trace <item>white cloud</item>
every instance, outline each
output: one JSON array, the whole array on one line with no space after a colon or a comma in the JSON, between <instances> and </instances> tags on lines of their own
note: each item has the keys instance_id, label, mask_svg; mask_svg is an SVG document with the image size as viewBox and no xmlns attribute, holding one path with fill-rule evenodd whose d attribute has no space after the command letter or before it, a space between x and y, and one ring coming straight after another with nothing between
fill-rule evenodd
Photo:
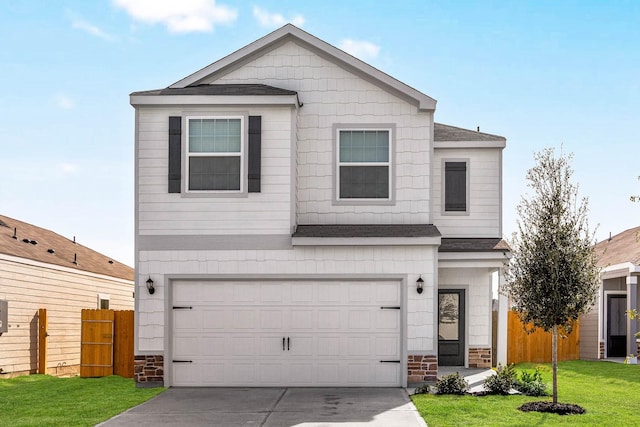
<instances>
[{"instance_id":1,"label":"white cloud","mask_svg":"<svg viewBox=\"0 0 640 427\"><path fill-rule=\"evenodd\" d=\"M70 163L63 163L59 165L59 170L65 174L72 174L76 172L78 168L78 165Z\"/></svg>"},{"instance_id":2,"label":"white cloud","mask_svg":"<svg viewBox=\"0 0 640 427\"><path fill-rule=\"evenodd\" d=\"M55 102L58 107L62 109L67 109L65 110L71 109L75 107L75 101L66 95L64 94L57 94L55 97Z\"/></svg>"},{"instance_id":3,"label":"white cloud","mask_svg":"<svg viewBox=\"0 0 640 427\"><path fill-rule=\"evenodd\" d=\"M78 18L74 18L72 22L72 28L81 30L87 33L100 38L107 41L115 41L116 37L102 30L98 27L82 19Z\"/></svg>"},{"instance_id":4,"label":"white cloud","mask_svg":"<svg viewBox=\"0 0 640 427\"><path fill-rule=\"evenodd\" d=\"M268 12L268 11L257 6L253 6L253 14L255 18L262 27L273 28L282 26L288 23L292 23L292 24L300 27L305 24L305 19L302 15L298 14L293 16L289 19L287 19L281 14Z\"/></svg>"},{"instance_id":5,"label":"white cloud","mask_svg":"<svg viewBox=\"0 0 640 427\"><path fill-rule=\"evenodd\" d=\"M166 26L171 33L204 32L212 31L215 25L233 23L237 17L237 10L224 5L216 5L215 0L113 0L114 5L125 10L133 19L147 23L154 24L160 23Z\"/></svg>"},{"instance_id":6,"label":"white cloud","mask_svg":"<svg viewBox=\"0 0 640 427\"><path fill-rule=\"evenodd\" d=\"M361 41L349 39L345 39L340 43L338 47L348 53L363 60L368 59L373 59L377 57L380 51L380 47L373 43L366 41Z\"/></svg>"}]
</instances>

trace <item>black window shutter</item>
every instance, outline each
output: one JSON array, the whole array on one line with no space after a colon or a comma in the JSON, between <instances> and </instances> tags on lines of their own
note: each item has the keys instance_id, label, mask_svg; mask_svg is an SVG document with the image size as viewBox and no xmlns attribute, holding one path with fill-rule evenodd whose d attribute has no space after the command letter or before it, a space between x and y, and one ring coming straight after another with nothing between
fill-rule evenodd
<instances>
[{"instance_id":1,"label":"black window shutter","mask_svg":"<svg viewBox=\"0 0 640 427\"><path fill-rule=\"evenodd\" d=\"M249 116L248 152L248 192L261 192L261 116Z\"/></svg>"},{"instance_id":2,"label":"black window shutter","mask_svg":"<svg viewBox=\"0 0 640 427\"><path fill-rule=\"evenodd\" d=\"M445 211L457 211L464 212L467 210L466 201L467 203L466 163L464 162L445 162Z\"/></svg>"},{"instance_id":3,"label":"black window shutter","mask_svg":"<svg viewBox=\"0 0 640 427\"><path fill-rule=\"evenodd\" d=\"M181 193L181 130L182 118L179 116L171 116L169 119L169 135L168 156L169 160L168 167L168 193Z\"/></svg>"}]
</instances>

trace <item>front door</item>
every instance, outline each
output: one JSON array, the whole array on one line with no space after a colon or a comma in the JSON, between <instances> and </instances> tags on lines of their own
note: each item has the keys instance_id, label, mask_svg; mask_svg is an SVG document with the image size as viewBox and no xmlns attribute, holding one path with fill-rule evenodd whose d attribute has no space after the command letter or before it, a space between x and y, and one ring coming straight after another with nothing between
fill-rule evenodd
<instances>
[{"instance_id":1,"label":"front door","mask_svg":"<svg viewBox=\"0 0 640 427\"><path fill-rule=\"evenodd\" d=\"M618 294L608 295L607 302L607 357L623 357L627 356L627 319L626 312L627 302L626 295Z\"/></svg>"},{"instance_id":2,"label":"front door","mask_svg":"<svg viewBox=\"0 0 640 427\"><path fill-rule=\"evenodd\" d=\"M463 366L465 353L464 329L465 321L465 295L464 290L439 290L438 309L438 333L439 337L438 346L438 364L444 366Z\"/></svg>"}]
</instances>

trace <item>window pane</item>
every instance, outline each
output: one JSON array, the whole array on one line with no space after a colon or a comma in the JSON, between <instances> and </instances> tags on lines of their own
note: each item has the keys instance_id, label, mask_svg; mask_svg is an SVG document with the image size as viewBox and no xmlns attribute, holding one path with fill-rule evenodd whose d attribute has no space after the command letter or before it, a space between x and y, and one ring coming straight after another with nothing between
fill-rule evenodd
<instances>
[{"instance_id":1,"label":"window pane","mask_svg":"<svg viewBox=\"0 0 640 427\"><path fill-rule=\"evenodd\" d=\"M232 156L230 157L191 157L189 160L189 190L231 190L240 191L240 156Z\"/></svg>"},{"instance_id":2,"label":"window pane","mask_svg":"<svg viewBox=\"0 0 640 427\"><path fill-rule=\"evenodd\" d=\"M467 208L466 204L467 200L466 166L466 162L445 162L445 211L456 211L465 212Z\"/></svg>"},{"instance_id":3,"label":"window pane","mask_svg":"<svg viewBox=\"0 0 640 427\"><path fill-rule=\"evenodd\" d=\"M239 153L241 150L241 119L190 119L189 124L189 152L230 152Z\"/></svg>"},{"instance_id":4,"label":"window pane","mask_svg":"<svg viewBox=\"0 0 640 427\"><path fill-rule=\"evenodd\" d=\"M378 198L389 199L389 170L388 166L340 166L340 198Z\"/></svg>"},{"instance_id":5,"label":"window pane","mask_svg":"<svg viewBox=\"0 0 640 427\"><path fill-rule=\"evenodd\" d=\"M443 293L439 295L439 325L438 332L440 340L456 340L460 337L458 335L459 327L459 309L460 305L459 300L459 295L455 293Z\"/></svg>"},{"instance_id":6,"label":"window pane","mask_svg":"<svg viewBox=\"0 0 640 427\"><path fill-rule=\"evenodd\" d=\"M340 162L389 162L389 131L340 131L339 152L339 158Z\"/></svg>"}]
</instances>

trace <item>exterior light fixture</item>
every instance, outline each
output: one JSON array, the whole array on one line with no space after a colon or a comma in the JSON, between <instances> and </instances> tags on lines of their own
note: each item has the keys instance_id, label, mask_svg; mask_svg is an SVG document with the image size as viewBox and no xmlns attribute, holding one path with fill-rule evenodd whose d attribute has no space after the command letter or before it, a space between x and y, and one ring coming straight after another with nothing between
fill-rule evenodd
<instances>
[{"instance_id":1,"label":"exterior light fixture","mask_svg":"<svg viewBox=\"0 0 640 427\"><path fill-rule=\"evenodd\" d=\"M153 280L149 276L148 280L146 282L146 286L148 290L149 294L154 294L155 291L154 284Z\"/></svg>"},{"instance_id":2,"label":"exterior light fixture","mask_svg":"<svg viewBox=\"0 0 640 427\"><path fill-rule=\"evenodd\" d=\"M416 281L417 291L418 294L420 294L423 292L423 288L424 280L423 280L420 275L419 277Z\"/></svg>"}]
</instances>

